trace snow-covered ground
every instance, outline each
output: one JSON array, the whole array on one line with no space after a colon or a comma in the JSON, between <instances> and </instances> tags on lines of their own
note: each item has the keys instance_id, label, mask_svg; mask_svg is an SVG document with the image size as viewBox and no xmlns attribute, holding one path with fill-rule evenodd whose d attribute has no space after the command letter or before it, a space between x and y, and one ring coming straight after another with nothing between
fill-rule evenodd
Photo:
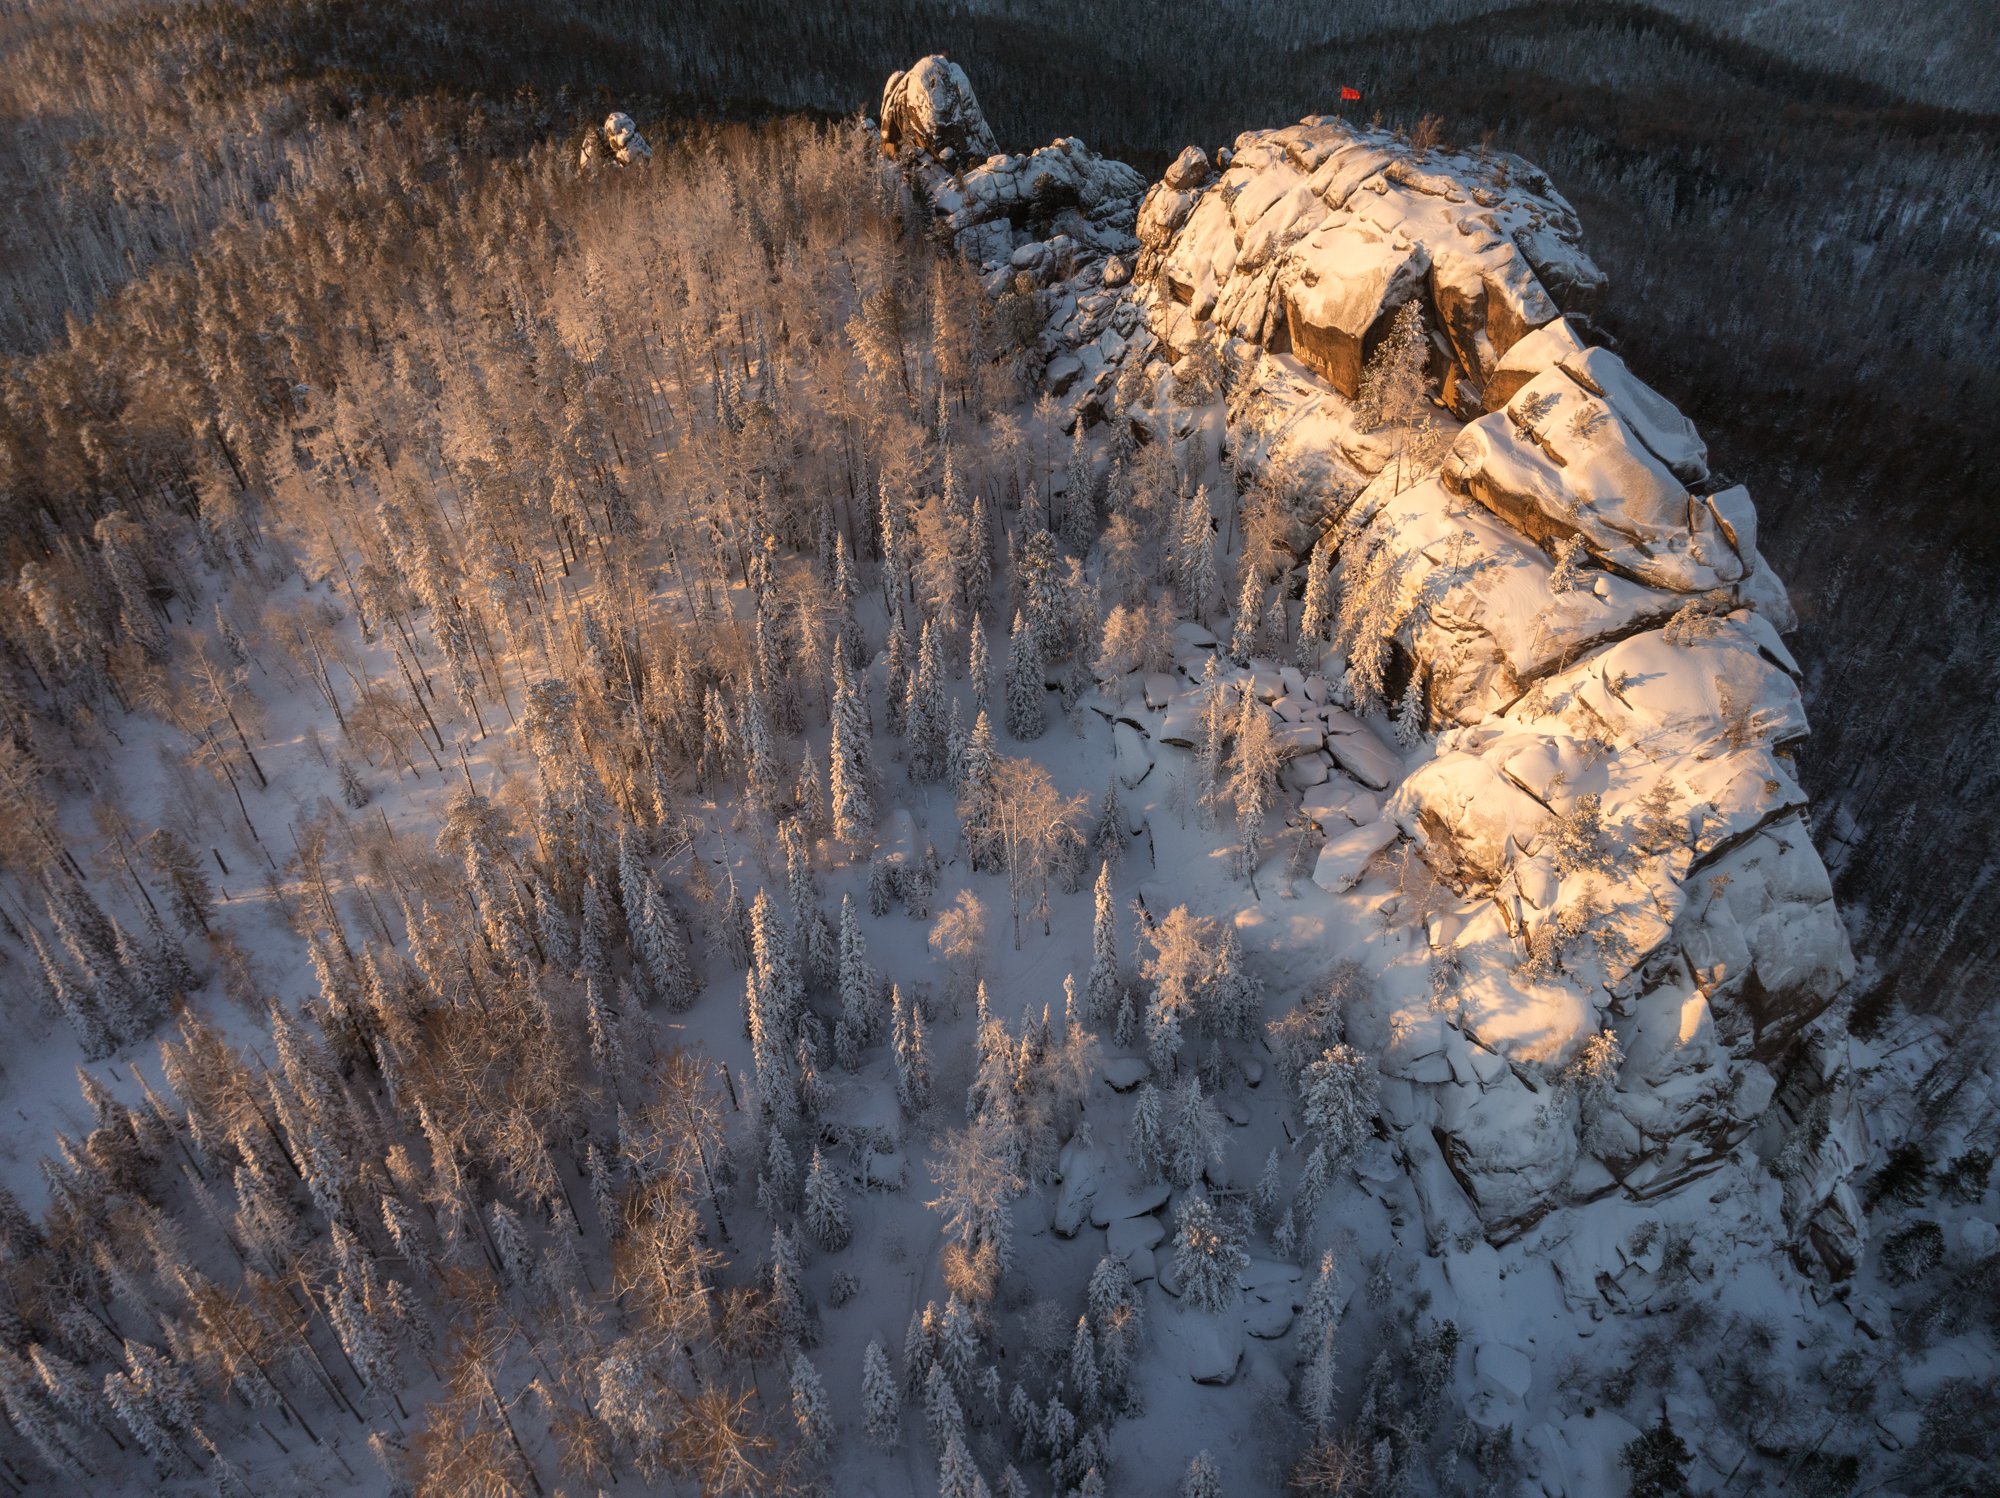
<instances>
[{"instance_id":1,"label":"snow-covered ground","mask_svg":"<svg viewBox=\"0 0 2000 1498\"><path fill-rule=\"evenodd\" d=\"M639 1074L685 1050L712 1065L723 1153L699 1158L695 1245L718 1254L704 1293L769 1288L775 1323L735 1345L706 1322L659 1403L740 1378L799 1484L843 1494L1041 1493L1623 1492L1642 1432L1670 1419L1694 1490L1917 1491L1951 1445L1940 1415L1993 1383L1991 1151L1932 1082L1958 1038L1904 1020L1852 1039L1841 994L1854 969L1791 760L1806 728L1783 588L1759 555L1751 499L1716 475L1694 428L1590 333L1603 283L1554 184L1517 157L1437 151L1326 118L1238 139L1227 163L1191 149L1154 188L1075 141L999 156L962 70L930 58L889 82L881 134L994 296L1035 299L1040 367L1075 450L1041 455L1022 503L994 501L1000 588L1035 621L1034 532L1060 509L1082 637L1020 682L1004 617L919 618L890 512L852 607L874 777L870 827L786 849L815 808L755 783L767 680L746 671L724 772L678 766L672 816L607 809L626 909L656 876L682 920L765 892L770 905L695 926L698 989L682 1004L636 1000L658 971L635 922L610 1041L549 832L560 743L534 740L528 649L482 693L490 731L420 729L359 766L365 805L341 794L342 720L257 623L322 610L358 683L400 670L388 629L364 631L328 557L237 582L269 609L233 620L263 712L243 801L183 764L174 731L131 713L94 797L139 825L198 828L227 943L208 945L188 1008L270 1069L269 1127L314 1172L293 1107L326 1078L282 1053L266 1003L328 1023L327 929L403 972L432 899L472 934L458 952L473 990L515 974L608 1055L563 1137L544 1211L511 1179L465 1188L552 1257L525 1270L487 1227L422 1235L457 1276L394 1379L327 1374L303 1411L215 1397L198 1422L252 1491L401 1491L419 1407L498 1409L537 1491L671 1492L644 1465L645 1418L619 1401L630 1361L673 1362L680 1337L618 1330L641 1318ZM73 1088L79 1066L128 1106L175 1089L149 1044L94 1060L14 968L0 1182L34 1214L51 1205L50 1144L100 1124ZM975 861L974 791L918 768L919 734L887 731L897 709L977 720L971 631L992 661L992 749L1040 770L1089 843L1037 879ZM858 933L879 986L819 973L785 996L784 961L727 950L769 916ZM340 1086L384 1153L344 1169L381 1181L414 1081L392 1036L344 1056ZM700 624L758 638L765 595L840 583L828 556L780 555L776 540ZM528 907L435 852L468 790L497 807ZM314 1177L295 1303L341 1317L352 1267ZM843 771L840 692L817 677L783 686L806 703L775 758ZM1122 581L1085 486L1177 533L1154 576ZM577 660L620 585L587 550L544 601ZM93 857L116 917L136 930L144 910L90 801L59 807L61 840ZM154 1200L211 1212L239 1143L190 1138ZM1143 632L1134 669L1092 665L1120 588L1184 616ZM105 1491L194 1491L193 1476L147 1477L139 1451L90 1439L77 1464ZM120 1337L173 1339L159 1301L119 1283L77 1298ZM884 1414L862 1371L878 1341L904 1390L899 1444L863 1438ZM457 1316L514 1327L495 1357L439 1364ZM839 1247L796 1180L817 1157L852 1226ZM629 1154L622 1219L584 1165L585 1143ZM918 625L961 649L919 709ZM948 1163L985 1143L986 1201L960 1211ZM640 171L651 156L628 116L609 117L602 156ZM243 1254L241 1214L193 1252L219 1280ZM1936 1149L1927 1169L1882 1172L1922 1114ZM24 1433L9 1473L40 1490L56 1463ZM646 606L696 619L691 591L659 570ZM428 1286L412 1255L383 1251L377 1273ZM314 1355L368 1361L345 1323ZM56 1410L23 1372L10 1409ZM874 1033L835 1060L857 1002ZM967 1270L967 1253L1003 1242L1002 1272ZM1146 451L1177 492L1140 493ZM424 1175L448 1175L427 1116ZM433 1476L424 1492L504 1490ZM1991 1087L1988 1049L1958 1085ZM514 920L537 955L505 956ZM610 1459L576 1460L580 1428Z\"/></svg>"}]
</instances>

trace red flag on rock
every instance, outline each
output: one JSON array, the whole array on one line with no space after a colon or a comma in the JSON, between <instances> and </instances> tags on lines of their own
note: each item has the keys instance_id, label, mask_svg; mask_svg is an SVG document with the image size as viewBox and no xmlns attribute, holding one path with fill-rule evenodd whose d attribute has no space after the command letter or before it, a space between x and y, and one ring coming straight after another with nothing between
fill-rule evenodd
<instances>
[{"instance_id":1,"label":"red flag on rock","mask_svg":"<svg viewBox=\"0 0 2000 1498\"><path fill-rule=\"evenodd\" d=\"M1360 91L1343 85L1340 90L1340 98L1342 102L1358 102L1361 97Z\"/></svg>"}]
</instances>

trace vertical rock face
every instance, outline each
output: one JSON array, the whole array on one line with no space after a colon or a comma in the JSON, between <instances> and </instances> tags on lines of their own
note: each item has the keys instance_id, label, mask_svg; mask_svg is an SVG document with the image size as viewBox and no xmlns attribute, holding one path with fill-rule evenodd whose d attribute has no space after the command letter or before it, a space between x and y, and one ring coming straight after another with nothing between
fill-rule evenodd
<instances>
[{"instance_id":1,"label":"vertical rock face","mask_svg":"<svg viewBox=\"0 0 2000 1498\"><path fill-rule=\"evenodd\" d=\"M1042 349L1059 400L1077 421L1117 415L1145 435L1184 430L1167 367L1205 347L1222 367L1234 462L1303 490L1302 537L1333 536L1341 588L1383 650L1435 740L1392 788L1371 846L1402 838L1436 879L1411 944L1374 955L1374 996L1349 1013L1350 1038L1375 1054L1392 1125L1432 1139L1492 1238L1516 1236L1552 1207L1616 1192L1644 1200L1717 1169L1766 1117L1781 1071L1795 1076L1800 1037L1854 970L1791 757L1807 731L1796 664L1779 636L1794 620L1782 585L1761 558L1750 496L1715 473L1695 427L1592 335L1606 279L1584 251L1578 217L1540 170L1505 152L1418 151L1392 135L1324 117L1242 136L1215 157L1189 146L1151 188L1071 141L955 176L932 156L901 154L996 293L1026 272L1051 292ZM1419 305L1442 407L1428 422L1435 456L1406 461L1415 433L1370 431L1353 407L1368 360L1401 307ZM1784 1209L1802 1253L1830 1274L1846 1272L1860 1233L1837 1129L1818 1128L1809 1161L1789 1160ZM1064 183L1067 218L1026 213L1043 178ZM958 115L971 97L946 63ZM1821 1093L1839 1068L1818 1066Z\"/></svg>"}]
</instances>

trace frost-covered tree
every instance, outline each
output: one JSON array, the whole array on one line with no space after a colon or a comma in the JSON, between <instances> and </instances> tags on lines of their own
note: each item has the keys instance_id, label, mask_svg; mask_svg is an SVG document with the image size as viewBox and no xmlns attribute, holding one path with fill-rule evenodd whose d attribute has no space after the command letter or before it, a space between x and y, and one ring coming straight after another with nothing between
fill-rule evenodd
<instances>
[{"instance_id":1,"label":"frost-covered tree","mask_svg":"<svg viewBox=\"0 0 2000 1498\"><path fill-rule=\"evenodd\" d=\"M944 780L947 769L947 720L949 715L940 632L932 621L926 620L922 628L917 668L911 680L906 715L910 776L919 784Z\"/></svg>"},{"instance_id":2,"label":"frost-covered tree","mask_svg":"<svg viewBox=\"0 0 2000 1498\"><path fill-rule=\"evenodd\" d=\"M1317 1336L1310 1341L1300 1340L1306 1356L1305 1368L1301 1376L1298 1396L1301 1413L1316 1433L1323 1435L1329 1432L1335 1419L1338 1393L1338 1370L1335 1328L1329 1324L1321 1326Z\"/></svg>"},{"instance_id":3,"label":"frost-covered tree","mask_svg":"<svg viewBox=\"0 0 2000 1498\"><path fill-rule=\"evenodd\" d=\"M1098 1027L1116 1021L1123 983L1117 945L1117 913L1112 892L1111 865L1107 862L1100 866L1095 888L1091 967L1088 974L1083 1011L1086 1021Z\"/></svg>"},{"instance_id":4,"label":"frost-covered tree","mask_svg":"<svg viewBox=\"0 0 2000 1498\"><path fill-rule=\"evenodd\" d=\"M820 1149L815 1148L804 1188L804 1213L807 1230L822 1249L831 1252L844 1248L852 1237L852 1229L841 1184L836 1173L825 1161Z\"/></svg>"},{"instance_id":5,"label":"frost-covered tree","mask_svg":"<svg viewBox=\"0 0 2000 1498\"><path fill-rule=\"evenodd\" d=\"M1165 1137L1165 1124L1163 1102L1158 1089L1148 1081L1137 1088L1128 1127L1128 1155L1146 1181L1155 1181L1161 1177Z\"/></svg>"},{"instance_id":6,"label":"frost-covered tree","mask_svg":"<svg viewBox=\"0 0 2000 1498\"><path fill-rule=\"evenodd\" d=\"M984 624L975 623L970 632L968 679L974 716L988 712L992 704L992 666Z\"/></svg>"},{"instance_id":7,"label":"frost-covered tree","mask_svg":"<svg viewBox=\"0 0 2000 1498\"><path fill-rule=\"evenodd\" d=\"M883 1451L894 1450L901 1442L901 1412L902 1396L880 1338L871 1339L863 1354L861 1382L864 1436L870 1444Z\"/></svg>"},{"instance_id":8,"label":"frost-covered tree","mask_svg":"<svg viewBox=\"0 0 2000 1498\"><path fill-rule=\"evenodd\" d=\"M1238 869L1255 890L1255 873L1262 846L1262 827L1276 794L1280 756L1269 713L1253 694L1245 691L1237 718L1234 751L1228 793L1237 813L1238 831L1237 854Z\"/></svg>"},{"instance_id":9,"label":"frost-covered tree","mask_svg":"<svg viewBox=\"0 0 2000 1498\"><path fill-rule=\"evenodd\" d=\"M946 1136L929 1166L940 1193L926 1205L943 1214L945 1228L952 1237L954 1261L946 1266L949 1278L973 1293L965 1298L983 1301L1012 1260L1012 1203L1026 1184L1019 1168L1019 1147L1008 1121L988 1115Z\"/></svg>"},{"instance_id":10,"label":"frost-covered tree","mask_svg":"<svg viewBox=\"0 0 2000 1498\"><path fill-rule=\"evenodd\" d=\"M793 1353L790 1370L791 1413L793 1424L808 1459L817 1465L826 1462L834 1444L836 1428L821 1377L803 1351Z\"/></svg>"},{"instance_id":11,"label":"frost-covered tree","mask_svg":"<svg viewBox=\"0 0 2000 1498\"><path fill-rule=\"evenodd\" d=\"M892 988L892 1044L899 1102L907 1114L918 1115L929 1107L932 1097L931 1067L921 1010L905 1003L899 985Z\"/></svg>"},{"instance_id":12,"label":"frost-covered tree","mask_svg":"<svg viewBox=\"0 0 2000 1498\"><path fill-rule=\"evenodd\" d=\"M639 872L638 919L631 928L633 950L653 994L671 1010L680 1011L690 1007L702 987L694 969L691 945L686 932L651 871Z\"/></svg>"},{"instance_id":13,"label":"frost-covered tree","mask_svg":"<svg viewBox=\"0 0 2000 1498\"><path fill-rule=\"evenodd\" d=\"M966 1446L962 1429L952 1428L945 1432L939 1465L938 1490L939 1498L988 1498L988 1490Z\"/></svg>"},{"instance_id":14,"label":"frost-covered tree","mask_svg":"<svg viewBox=\"0 0 2000 1498\"><path fill-rule=\"evenodd\" d=\"M1039 738L1046 729L1046 713L1043 682L1045 666L1037 634L1017 612L1011 631L1005 686L1007 732L1017 740L1027 741Z\"/></svg>"},{"instance_id":15,"label":"frost-covered tree","mask_svg":"<svg viewBox=\"0 0 2000 1498\"><path fill-rule=\"evenodd\" d=\"M796 1232L781 1226L774 1228L770 1274L770 1302L774 1322L781 1336L794 1343L805 1345L811 1341L813 1314L803 1283L802 1256Z\"/></svg>"},{"instance_id":16,"label":"frost-covered tree","mask_svg":"<svg viewBox=\"0 0 2000 1498\"><path fill-rule=\"evenodd\" d=\"M1002 822L998 800L999 759L988 714L982 709L977 717L968 740L962 771L958 808L967 848L968 860L974 870L985 872L1000 868L1003 857Z\"/></svg>"},{"instance_id":17,"label":"frost-covered tree","mask_svg":"<svg viewBox=\"0 0 2000 1498\"><path fill-rule=\"evenodd\" d=\"M1694 1454L1673 1426L1663 1402L1658 1420L1625 1445L1621 1452L1620 1462L1627 1474L1631 1498L1678 1498L1690 1492L1687 1475Z\"/></svg>"},{"instance_id":18,"label":"frost-covered tree","mask_svg":"<svg viewBox=\"0 0 2000 1498\"><path fill-rule=\"evenodd\" d=\"M1301 1104L1305 1125L1328 1152L1330 1166L1337 1169L1351 1160L1371 1131L1379 1107L1379 1079L1372 1061L1349 1045L1339 1044L1327 1048L1305 1071L1301 1086Z\"/></svg>"},{"instance_id":19,"label":"frost-covered tree","mask_svg":"<svg viewBox=\"0 0 2000 1498\"><path fill-rule=\"evenodd\" d=\"M775 1034L788 1045L795 1036L805 1002L805 987L796 956L796 945L788 928L780 921L768 892L760 887L752 902L750 916L753 967L759 1000L775 1029Z\"/></svg>"},{"instance_id":20,"label":"frost-covered tree","mask_svg":"<svg viewBox=\"0 0 2000 1498\"><path fill-rule=\"evenodd\" d=\"M1221 1164L1225 1152L1226 1126L1214 1102L1203 1094L1199 1078L1188 1074L1175 1086L1166 1113L1163 1134L1166 1177L1182 1190L1193 1186L1209 1163Z\"/></svg>"},{"instance_id":21,"label":"frost-covered tree","mask_svg":"<svg viewBox=\"0 0 2000 1498\"><path fill-rule=\"evenodd\" d=\"M851 894L843 894L839 937L838 986L841 1003L841 1023L846 1026L857 1049L875 1039L879 1024L877 1012L880 992L880 979L867 960L865 940L859 926L859 916Z\"/></svg>"},{"instance_id":22,"label":"frost-covered tree","mask_svg":"<svg viewBox=\"0 0 2000 1498\"><path fill-rule=\"evenodd\" d=\"M1175 581L1181 615L1188 619L1204 620L1216 584L1214 527L1208 491L1205 485L1181 496L1175 536Z\"/></svg>"},{"instance_id":23,"label":"frost-covered tree","mask_svg":"<svg viewBox=\"0 0 2000 1498\"><path fill-rule=\"evenodd\" d=\"M839 954L835 935L821 908L805 840L796 822L786 823L780 833L786 856L789 921L795 966L814 985L822 989L833 986L838 980Z\"/></svg>"},{"instance_id":24,"label":"frost-covered tree","mask_svg":"<svg viewBox=\"0 0 2000 1498\"><path fill-rule=\"evenodd\" d=\"M1250 1204L1253 1221L1267 1232L1275 1226L1284 1200L1281 1167L1278 1149L1274 1146L1268 1153L1257 1182L1251 1193Z\"/></svg>"},{"instance_id":25,"label":"frost-covered tree","mask_svg":"<svg viewBox=\"0 0 2000 1498\"><path fill-rule=\"evenodd\" d=\"M1179 1486L1177 1498L1224 1498L1225 1492L1221 1471L1207 1450L1201 1450L1192 1458Z\"/></svg>"},{"instance_id":26,"label":"frost-covered tree","mask_svg":"<svg viewBox=\"0 0 2000 1498\"><path fill-rule=\"evenodd\" d=\"M1249 1256L1235 1230L1215 1209L1207 1194L1198 1188L1185 1193L1176 1212L1174 1267L1185 1301L1197 1309L1216 1314L1234 1306L1240 1294L1239 1274L1249 1265Z\"/></svg>"},{"instance_id":27,"label":"frost-covered tree","mask_svg":"<svg viewBox=\"0 0 2000 1498\"><path fill-rule=\"evenodd\" d=\"M1298 652L1301 665L1310 668L1316 667L1327 646L1337 617L1333 570L1335 543L1331 531L1318 537L1307 564L1298 637Z\"/></svg>"},{"instance_id":28,"label":"frost-covered tree","mask_svg":"<svg viewBox=\"0 0 2000 1498\"><path fill-rule=\"evenodd\" d=\"M1393 722L1398 745L1406 749L1413 748L1424 740L1428 727L1429 666L1420 660L1396 705Z\"/></svg>"},{"instance_id":29,"label":"frost-covered tree","mask_svg":"<svg viewBox=\"0 0 2000 1498\"><path fill-rule=\"evenodd\" d=\"M1097 1409L1102 1393L1096 1342L1087 1316L1079 1316L1072 1338L1068 1363L1068 1388L1086 1415Z\"/></svg>"},{"instance_id":30,"label":"frost-covered tree","mask_svg":"<svg viewBox=\"0 0 2000 1498\"><path fill-rule=\"evenodd\" d=\"M1095 471L1084 437L1084 423L1080 420L1075 424L1072 449L1067 469L1061 530L1063 542L1079 555L1088 551L1096 532L1097 512Z\"/></svg>"},{"instance_id":31,"label":"frost-covered tree","mask_svg":"<svg viewBox=\"0 0 2000 1498\"><path fill-rule=\"evenodd\" d=\"M147 860L167 883L168 905L176 921L187 934L207 933L214 913L215 895L199 855L180 835L163 827L146 840L143 849Z\"/></svg>"},{"instance_id":32,"label":"frost-covered tree","mask_svg":"<svg viewBox=\"0 0 2000 1498\"><path fill-rule=\"evenodd\" d=\"M870 725L864 693L865 684L852 676L838 651L834 659L834 696L830 767L830 782L834 836L851 845L862 845L873 839L876 823Z\"/></svg>"},{"instance_id":33,"label":"frost-covered tree","mask_svg":"<svg viewBox=\"0 0 2000 1498\"><path fill-rule=\"evenodd\" d=\"M1242 570L1243 574L1234 612L1230 642L1230 656L1241 666L1247 666L1259 647L1263 629L1263 604L1265 585L1260 569L1246 557Z\"/></svg>"}]
</instances>

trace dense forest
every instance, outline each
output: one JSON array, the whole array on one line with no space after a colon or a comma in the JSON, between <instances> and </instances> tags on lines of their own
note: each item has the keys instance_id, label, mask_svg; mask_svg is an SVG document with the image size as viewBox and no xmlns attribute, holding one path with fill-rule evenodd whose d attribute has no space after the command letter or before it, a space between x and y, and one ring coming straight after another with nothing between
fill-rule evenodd
<instances>
[{"instance_id":1,"label":"dense forest","mask_svg":"<svg viewBox=\"0 0 2000 1498\"><path fill-rule=\"evenodd\" d=\"M473 4L75 0L0 10L0 355L0 989L27 1043L4 1060L9 1124L0 1199L0 1477L9 1491L848 1492L861 1450L920 1492L1104 1494L1142 1416L1176 1408L1148 1370L1147 1296L1123 1258L1015 1225L1096 1140L1132 1172L1178 1300L1229 1311L1254 1260L1300 1285L1277 1392L1230 1389L1245 1446L1172 1452L1179 1492L1516 1492L1528 1434L1472 1421L1454 1374L1461 1328L1396 1279L1413 1198L1375 1180L1377 1079L1341 1026L1352 970L1263 976L1228 926L1154 896L1183 836L1233 885L1301 883L1316 843L1279 805L1279 757L1250 701L1212 687L1175 829L1136 826L1083 742L1092 692L1171 670L1181 630L1303 663L1366 632L1358 606L1290 594L1260 489L1237 494L1195 446L1067 425L1041 389L1044 292L987 294L866 126L889 70L944 49L973 71L1004 147L1075 133L1153 176L1182 148L1329 109L1345 84L1382 123L1532 157L1575 203L1612 290L1589 324L1702 428L1719 470L1756 493L1765 551L1791 589L1813 732L1800 766L1863 974L1841 1008L1857 1034L1905 1036L1927 1066L1861 1189L1883 1226L1871 1357L1829 1340L1793 1357L1769 1327L1691 1303L1560 1374L1565 1405L1622 1410L1633 1492L1686 1492L1674 1359L1734 1399L1740 1470L1785 1492L1977 1492L1993 1470L1993 1244L1947 1245L1923 1204L1982 1202L2000 1118L1986 1096L2000 794L2000 560L1976 465L2000 384L1984 345L2000 300L2000 120L1974 7L1940 6L1902 35L1857 6L1774 37L1707 5L1164 6ZM1224 1185L1224 1139L1267 1064L1259 1174ZM1590 1113L1602 1052L1543 1077L1554 1109ZM1670 1227L1630 1250L1677 1282L1712 1273ZM1872 1394L1940 1345L1969 1348L1959 1377ZM651 160L622 168L600 128L612 107L634 116Z\"/></svg>"}]
</instances>

